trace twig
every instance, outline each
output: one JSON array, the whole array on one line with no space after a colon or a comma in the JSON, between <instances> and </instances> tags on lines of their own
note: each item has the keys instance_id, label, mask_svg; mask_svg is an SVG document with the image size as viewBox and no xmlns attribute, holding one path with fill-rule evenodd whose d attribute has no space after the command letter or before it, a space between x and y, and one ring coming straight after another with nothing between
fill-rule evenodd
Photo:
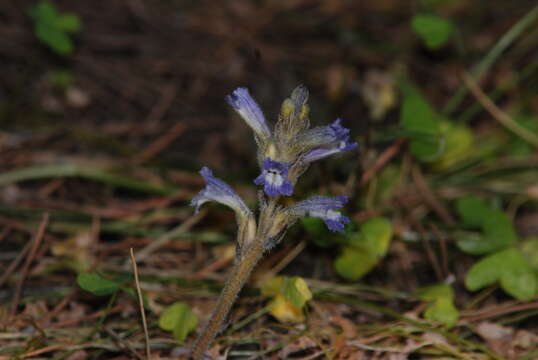
<instances>
[{"instance_id":1,"label":"twig","mask_svg":"<svg viewBox=\"0 0 538 360\"><path fill-rule=\"evenodd\" d=\"M147 161L152 158L167 147L169 145L188 128L186 126L184 123L176 123L172 128L166 131L163 135L158 138L146 148L137 155L135 157L135 163L139 164Z\"/></svg>"},{"instance_id":2,"label":"twig","mask_svg":"<svg viewBox=\"0 0 538 360\"><path fill-rule=\"evenodd\" d=\"M167 233L161 236L156 240L152 242L144 248L138 252L136 260L139 262L145 261L146 257L148 256L158 249L163 246L173 238L176 236L186 232L193 226L197 223L205 216L206 212L202 210L196 215L192 216L186 220L181 224Z\"/></svg>"},{"instance_id":3,"label":"twig","mask_svg":"<svg viewBox=\"0 0 538 360\"><path fill-rule=\"evenodd\" d=\"M306 242L304 240L300 242L279 261L274 267L264 274L264 278L272 278L283 269L290 263L303 251L306 246Z\"/></svg>"},{"instance_id":4,"label":"twig","mask_svg":"<svg viewBox=\"0 0 538 360\"><path fill-rule=\"evenodd\" d=\"M151 359L150 343L149 338L145 313L144 308L142 295L140 287L137 267L136 260L134 254L133 248L130 248L130 253L135 281L135 284L137 292L140 310L144 333L145 338L146 352L146 358L149 360Z\"/></svg>"},{"instance_id":5,"label":"twig","mask_svg":"<svg viewBox=\"0 0 538 360\"><path fill-rule=\"evenodd\" d=\"M473 78L465 72L462 77L464 82L471 92L484 108L489 112L491 116L509 130L537 148L538 148L538 136L527 130L514 121L510 116L503 111L494 103L488 97L477 84Z\"/></svg>"},{"instance_id":6,"label":"twig","mask_svg":"<svg viewBox=\"0 0 538 360\"><path fill-rule=\"evenodd\" d=\"M484 320L515 312L533 309L538 309L538 301L529 303L517 304L510 306L505 307L501 306L494 306L487 308L483 310L470 312L466 311L462 312L462 317L464 317L468 322L472 322Z\"/></svg>"},{"instance_id":7,"label":"twig","mask_svg":"<svg viewBox=\"0 0 538 360\"><path fill-rule=\"evenodd\" d=\"M28 273L31 264L35 257L38 248L42 240L47 226L49 221L49 214L44 212L42 220L36 233L32 241L32 245L28 256L24 264L19 278L16 285L12 306L11 311L11 315L14 316L15 315L20 301L23 285Z\"/></svg>"},{"instance_id":8,"label":"twig","mask_svg":"<svg viewBox=\"0 0 538 360\"><path fill-rule=\"evenodd\" d=\"M361 178L361 184L365 184L379 171L396 155L397 155L402 146L406 143L406 139L399 139L381 154L376 160L373 166L366 171Z\"/></svg>"}]
</instances>

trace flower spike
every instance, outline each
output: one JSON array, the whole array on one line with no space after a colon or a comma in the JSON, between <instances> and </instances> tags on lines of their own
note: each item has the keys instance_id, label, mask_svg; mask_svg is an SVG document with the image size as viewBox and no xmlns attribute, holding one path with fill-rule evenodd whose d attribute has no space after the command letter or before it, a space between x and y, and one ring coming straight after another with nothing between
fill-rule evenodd
<instances>
[{"instance_id":1,"label":"flower spike","mask_svg":"<svg viewBox=\"0 0 538 360\"><path fill-rule=\"evenodd\" d=\"M259 106L251 96L248 89L243 87L240 87L233 91L232 94L226 96L225 99L253 130L260 139L265 140L271 137L271 132L267 124L263 113Z\"/></svg>"},{"instance_id":2,"label":"flower spike","mask_svg":"<svg viewBox=\"0 0 538 360\"><path fill-rule=\"evenodd\" d=\"M268 196L273 197L280 195L285 195L290 196L293 192L293 184L288 180L289 163L286 163L273 160L270 158L266 158L263 162L262 172L254 181L255 184L260 185L264 185L264 191Z\"/></svg>"},{"instance_id":3,"label":"flower spike","mask_svg":"<svg viewBox=\"0 0 538 360\"><path fill-rule=\"evenodd\" d=\"M322 219L330 230L334 232L344 232L344 224L350 224L350 219L334 209L338 208L342 208L348 199L346 196L339 196L337 197L313 197L295 204L287 208L286 212L292 216L301 217L308 216Z\"/></svg>"},{"instance_id":4,"label":"flower spike","mask_svg":"<svg viewBox=\"0 0 538 360\"><path fill-rule=\"evenodd\" d=\"M228 206L234 210L239 218L241 219L251 215L251 211L235 191L227 184L221 180L214 177L212 171L207 167L203 167L200 172L206 183L206 187L197 194L191 201L191 206L195 206L195 212L198 212L200 206L209 201L214 201Z\"/></svg>"}]
</instances>

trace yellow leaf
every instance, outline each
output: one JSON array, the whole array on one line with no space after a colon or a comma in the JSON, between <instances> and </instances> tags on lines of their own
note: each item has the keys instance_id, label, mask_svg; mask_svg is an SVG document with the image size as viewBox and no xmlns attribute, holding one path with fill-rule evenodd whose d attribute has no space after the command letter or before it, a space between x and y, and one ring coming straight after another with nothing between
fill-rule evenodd
<instances>
[{"instance_id":1,"label":"yellow leaf","mask_svg":"<svg viewBox=\"0 0 538 360\"><path fill-rule=\"evenodd\" d=\"M274 316L278 320L281 322L286 322L299 323L304 321L304 316L303 312L301 308L294 305L289 301L285 299L283 295L278 295L269 303L270 309L270 314Z\"/></svg>"}]
</instances>

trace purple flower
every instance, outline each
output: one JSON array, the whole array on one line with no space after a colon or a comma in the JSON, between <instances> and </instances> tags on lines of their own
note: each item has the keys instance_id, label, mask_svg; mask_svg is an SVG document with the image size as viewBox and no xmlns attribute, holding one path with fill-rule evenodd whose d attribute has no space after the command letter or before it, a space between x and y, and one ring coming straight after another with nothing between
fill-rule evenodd
<instances>
[{"instance_id":1,"label":"purple flower","mask_svg":"<svg viewBox=\"0 0 538 360\"><path fill-rule=\"evenodd\" d=\"M332 124L324 126L319 126L305 131L299 134L297 141L300 144L311 149L313 148L333 145L349 137L349 129L345 128L341 125L341 119L337 119Z\"/></svg>"},{"instance_id":2,"label":"purple flower","mask_svg":"<svg viewBox=\"0 0 538 360\"><path fill-rule=\"evenodd\" d=\"M240 87L235 90L229 95L224 98L245 121L252 129L258 137L264 140L271 136L271 132L268 127L263 113L259 106L251 96L247 88Z\"/></svg>"},{"instance_id":3,"label":"purple flower","mask_svg":"<svg viewBox=\"0 0 538 360\"><path fill-rule=\"evenodd\" d=\"M337 119L331 124L327 126L317 127L307 131L300 135L298 142L309 150L302 159L306 162L310 162L321 159L336 153L353 150L358 146L358 143L349 143L349 130L341 125L341 119Z\"/></svg>"},{"instance_id":4,"label":"purple flower","mask_svg":"<svg viewBox=\"0 0 538 360\"><path fill-rule=\"evenodd\" d=\"M347 137L339 143L334 146L330 147L321 148L317 148L309 152L304 155L303 160L308 163L324 158L337 153L349 151L356 149L358 146L358 142L349 143Z\"/></svg>"},{"instance_id":5,"label":"purple flower","mask_svg":"<svg viewBox=\"0 0 538 360\"><path fill-rule=\"evenodd\" d=\"M350 222L349 218L334 210L338 208L342 208L348 199L346 196L339 196L337 197L313 197L295 204L287 208L286 210L290 215L299 217L308 216L322 219L330 230L334 232L344 232L344 224L349 224Z\"/></svg>"},{"instance_id":6,"label":"purple flower","mask_svg":"<svg viewBox=\"0 0 538 360\"><path fill-rule=\"evenodd\" d=\"M236 213L240 220L252 214L250 210L236 192L228 185L221 180L214 177L212 172L208 167L203 167L200 172L206 183L205 188L198 193L191 201L191 206L195 206L195 211L198 212L200 206L206 202L213 201L226 205L233 209Z\"/></svg>"},{"instance_id":7,"label":"purple flower","mask_svg":"<svg viewBox=\"0 0 538 360\"><path fill-rule=\"evenodd\" d=\"M273 197L280 195L285 195L290 196L293 191L293 186L288 177L289 163L285 163L266 158L263 162L262 172L254 181L255 184L260 185L264 185L264 191L268 196Z\"/></svg>"}]
</instances>

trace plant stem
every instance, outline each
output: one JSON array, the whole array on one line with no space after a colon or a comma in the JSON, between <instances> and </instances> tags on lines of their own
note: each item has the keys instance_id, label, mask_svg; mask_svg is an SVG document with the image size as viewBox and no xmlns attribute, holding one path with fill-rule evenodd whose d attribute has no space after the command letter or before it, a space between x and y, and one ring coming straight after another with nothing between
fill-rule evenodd
<instances>
[{"instance_id":1,"label":"plant stem","mask_svg":"<svg viewBox=\"0 0 538 360\"><path fill-rule=\"evenodd\" d=\"M196 341L191 354L193 360L200 360L204 358L204 354L211 342L219 331L238 294L249 277L253 269L262 257L264 250L264 238L257 238L245 251L242 255L240 260L234 267L221 293L213 313L209 321Z\"/></svg>"}]
</instances>

